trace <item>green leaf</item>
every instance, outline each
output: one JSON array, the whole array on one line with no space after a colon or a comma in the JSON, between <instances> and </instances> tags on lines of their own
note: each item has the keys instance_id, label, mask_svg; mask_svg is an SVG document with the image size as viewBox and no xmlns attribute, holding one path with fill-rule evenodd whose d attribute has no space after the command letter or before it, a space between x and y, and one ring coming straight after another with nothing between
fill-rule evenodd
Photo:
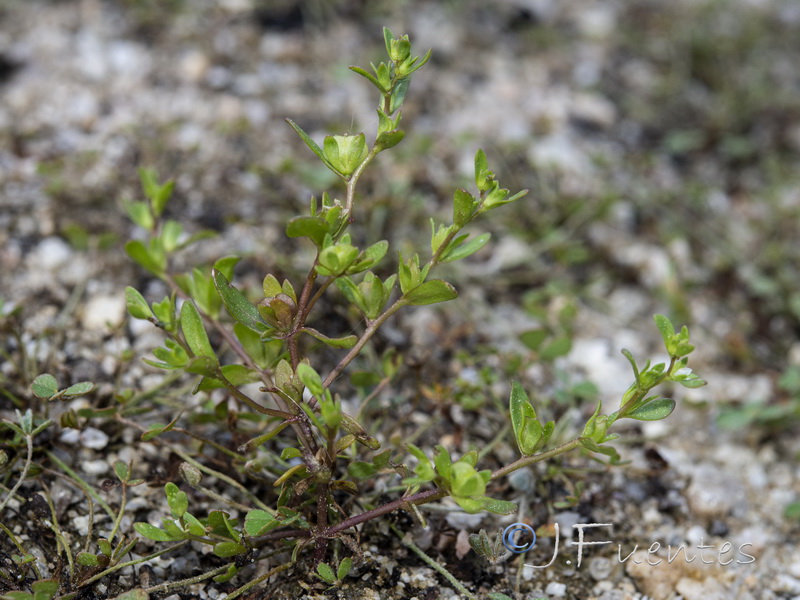
<instances>
[{"instance_id":1,"label":"green leaf","mask_svg":"<svg viewBox=\"0 0 800 600\"><path fill-rule=\"evenodd\" d=\"M786 508L784 512L784 516L789 519L800 519L800 502L796 502L789 503Z\"/></svg>"},{"instance_id":2,"label":"green leaf","mask_svg":"<svg viewBox=\"0 0 800 600\"><path fill-rule=\"evenodd\" d=\"M292 447L284 448L280 455L282 460L286 461L294 458L298 458L302 457L302 453L299 449Z\"/></svg>"},{"instance_id":3,"label":"green leaf","mask_svg":"<svg viewBox=\"0 0 800 600\"><path fill-rule=\"evenodd\" d=\"M639 388L642 386L640 373L637 365L635 359L630 351L624 348L620 351L624 355L631 365L636 383L636 387Z\"/></svg>"},{"instance_id":4,"label":"green leaf","mask_svg":"<svg viewBox=\"0 0 800 600\"><path fill-rule=\"evenodd\" d=\"M232 364L223 366L220 370L224 378L236 387L249 383L253 383L261 380L260 373L243 365ZM197 386L196 391L206 391L214 389L218 389L226 387L224 383L219 377L212 363L210 366L211 374L202 380Z\"/></svg>"},{"instance_id":5,"label":"green leaf","mask_svg":"<svg viewBox=\"0 0 800 600\"><path fill-rule=\"evenodd\" d=\"M194 516L187 512L183 516L184 521L186 525L186 531L192 535L203 536L206 532L205 528L201 522Z\"/></svg>"},{"instance_id":6,"label":"green leaf","mask_svg":"<svg viewBox=\"0 0 800 600\"><path fill-rule=\"evenodd\" d=\"M470 193L463 189L457 189L454 195L453 222L458 228L462 227L468 223L474 215L476 202L474 197Z\"/></svg>"},{"instance_id":7,"label":"green leaf","mask_svg":"<svg viewBox=\"0 0 800 600\"><path fill-rule=\"evenodd\" d=\"M365 299L359 287L348 277L336 278L335 283L341 292L349 302L357 307L362 313L366 313L367 309Z\"/></svg>"},{"instance_id":8,"label":"green leaf","mask_svg":"<svg viewBox=\"0 0 800 600\"><path fill-rule=\"evenodd\" d=\"M109 540L101 537L98 541L98 546L101 552L105 555L110 557L112 555L113 549Z\"/></svg>"},{"instance_id":9,"label":"green leaf","mask_svg":"<svg viewBox=\"0 0 800 600\"><path fill-rule=\"evenodd\" d=\"M478 473L470 464L459 461L452 464L451 470L452 474L452 479L451 490L454 497L470 497L484 495L486 484L480 473Z\"/></svg>"},{"instance_id":10,"label":"green leaf","mask_svg":"<svg viewBox=\"0 0 800 600\"><path fill-rule=\"evenodd\" d=\"M358 341L358 337L354 335L345 336L340 338L331 338L310 327L304 327L301 331L308 334L331 347L338 348L343 348L347 349L353 347Z\"/></svg>"},{"instance_id":11,"label":"green leaf","mask_svg":"<svg viewBox=\"0 0 800 600\"><path fill-rule=\"evenodd\" d=\"M349 557L345 557L340 563L336 575L338 580L343 580L349 573L351 569L352 565L352 559Z\"/></svg>"},{"instance_id":12,"label":"green leaf","mask_svg":"<svg viewBox=\"0 0 800 600\"><path fill-rule=\"evenodd\" d=\"M213 549L214 554L219 557L225 558L247 553L247 548L242 544L235 542L220 542L215 545Z\"/></svg>"},{"instance_id":13,"label":"green leaf","mask_svg":"<svg viewBox=\"0 0 800 600\"><path fill-rule=\"evenodd\" d=\"M217 510L212 510L208 516L208 524L211 528L212 533L226 537L238 543L241 538L241 534L233 527L239 522L235 519L231 519L227 512Z\"/></svg>"},{"instance_id":14,"label":"green leaf","mask_svg":"<svg viewBox=\"0 0 800 600\"><path fill-rule=\"evenodd\" d=\"M50 374L39 374L31 384L30 388L34 395L42 399L47 399L58 393L58 386L55 377Z\"/></svg>"},{"instance_id":15,"label":"green leaf","mask_svg":"<svg viewBox=\"0 0 800 600\"><path fill-rule=\"evenodd\" d=\"M426 481L430 481L434 479L435 475L434 469L429 458L425 455L423 451L413 444L405 444L409 452L419 460L418 464L415 468L414 471L421 480Z\"/></svg>"},{"instance_id":16,"label":"green leaf","mask_svg":"<svg viewBox=\"0 0 800 600\"><path fill-rule=\"evenodd\" d=\"M487 157L485 153L481 148L476 153L474 161L475 180L476 186L480 191L487 191L490 189L493 175L489 170Z\"/></svg>"},{"instance_id":17,"label":"green leaf","mask_svg":"<svg viewBox=\"0 0 800 600\"><path fill-rule=\"evenodd\" d=\"M0 599L5 600L33 600L33 594L23 591L9 591L0 596Z\"/></svg>"},{"instance_id":18,"label":"green leaf","mask_svg":"<svg viewBox=\"0 0 800 600\"><path fill-rule=\"evenodd\" d=\"M361 272L377 264L387 253L389 246L388 241L384 240L380 240L365 249L362 254L363 258L353 263L347 270L347 274L353 274Z\"/></svg>"},{"instance_id":19,"label":"green leaf","mask_svg":"<svg viewBox=\"0 0 800 600\"><path fill-rule=\"evenodd\" d=\"M129 314L135 318L147 320L151 319L155 320L155 316L147 302L139 291L129 286L125 288L125 293L126 303Z\"/></svg>"},{"instance_id":20,"label":"green leaf","mask_svg":"<svg viewBox=\"0 0 800 600\"><path fill-rule=\"evenodd\" d=\"M675 333L674 327L670 321L666 316L657 313L654 317L655 322L662 336L665 345L670 355L673 355L675 344L673 340Z\"/></svg>"},{"instance_id":21,"label":"green leaf","mask_svg":"<svg viewBox=\"0 0 800 600\"><path fill-rule=\"evenodd\" d=\"M79 552L76 557L76 561L81 565L86 567L90 567L97 566L99 562L97 555L89 552Z\"/></svg>"},{"instance_id":22,"label":"green leaf","mask_svg":"<svg viewBox=\"0 0 800 600\"><path fill-rule=\"evenodd\" d=\"M183 232L183 226L178 222L174 220L168 220L162 224L159 238L164 249L167 253L174 252L179 246L179 242L181 235Z\"/></svg>"},{"instance_id":23,"label":"green leaf","mask_svg":"<svg viewBox=\"0 0 800 600\"><path fill-rule=\"evenodd\" d=\"M355 72L364 77L372 83L382 93L386 93L387 91L380 83L377 78L367 71L362 68L355 66L350 66L349 69Z\"/></svg>"},{"instance_id":24,"label":"green leaf","mask_svg":"<svg viewBox=\"0 0 800 600\"><path fill-rule=\"evenodd\" d=\"M336 577L332 569L327 563L321 562L317 566L317 573L320 577L324 581L329 584L334 584L336 581Z\"/></svg>"},{"instance_id":25,"label":"green leaf","mask_svg":"<svg viewBox=\"0 0 800 600\"><path fill-rule=\"evenodd\" d=\"M130 478L130 468L128 464L120 460L116 460L113 465L115 473L121 482L127 482Z\"/></svg>"},{"instance_id":26,"label":"green leaf","mask_svg":"<svg viewBox=\"0 0 800 600\"><path fill-rule=\"evenodd\" d=\"M161 215L168 202L172 195L174 187L174 181L170 180L160 186L159 190L152 199L152 203L153 211L157 217Z\"/></svg>"},{"instance_id":27,"label":"green leaf","mask_svg":"<svg viewBox=\"0 0 800 600\"><path fill-rule=\"evenodd\" d=\"M374 476L379 470L375 465L362 461L354 461L349 463L347 469L350 476L357 479L365 479Z\"/></svg>"},{"instance_id":28,"label":"green leaf","mask_svg":"<svg viewBox=\"0 0 800 600\"><path fill-rule=\"evenodd\" d=\"M248 512L245 518L244 529L248 536L255 537L261 535L277 527L281 524L274 516L263 510L255 509Z\"/></svg>"},{"instance_id":29,"label":"green leaf","mask_svg":"<svg viewBox=\"0 0 800 600\"><path fill-rule=\"evenodd\" d=\"M32 583L31 588L34 593L33 600L51 600L57 595L60 585L59 581L55 579L42 579Z\"/></svg>"},{"instance_id":30,"label":"green leaf","mask_svg":"<svg viewBox=\"0 0 800 600\"><path fill-rule=\"evenodd\" d=\"M399 109L403 102L407 93L410 82L410 77L405 77L396 81L391 94L390 103L389 114L393 114L398 109Z\"/></svg>"},{"instance_id":31,"label":"green leaf","mask_svg":"<svg viewBox=\"0 0 800 600\"><path fill-rule=\"evenodd\" d=\"M204 377L215 378L219 375L219 366L215 359L205 356L198 356L190 359L180 367L192 374L203 375Z\"/></svg>"},{"instance_id":32,"label":"green leaf","mask_svg":"<svg viewBox=\"0 0 800 600\"><path fill-rule=\"evenodd\" d=\"M523 332L519 336L520 341L528 348L534 351L538 351L543 343L547 338L549 334L547 330L541 328Z\"/></svg>"},{"instance_id":33,"label":"green leaf","mask_svg":"<svg viewBox=\"0 0 800 600\"><path fill-rule=\"evenodd\" d=\"M219 293L226 308L231 316L238 322L252 330L259 333L265 331L268 327L255 306L249 302L242 292L230 284L228 280L221 271L214 269L212 272L212 277L216 288Z\"/></svg>"},{"instance_id":34,"label":"green leaf","mask_svg":"<svg viewBox=\"0 0 800 600\"><path fill-rule=\"evenodd\" d=\"M292 238L301 237L308 237L318 248L322 247L325 235L329 233L331 228L328 222L320 217L312 216L299 216L291 219L287 225L286 232L287 236Z\"/></svg>"},{"instance_id":35,"label":"green leaf","mask_svg":"<svg viewBox=\"0 0 800 600\"><path fill-rule=\"evenodd\" d=\"M470 514L475 514L484 510L484 504L482 498L466 497L453 497L454 501L466 512Z\"/></svg>"},{"instance_id":36,"label":"green leaf","mask_svg":"<svg viewBox=\"0 0 800 600\"><path fill-rule=\"evenodd\" d=\"M169 507L170 507L173 518L179 519L184 516L184 515L188 509L188 498L187 494L179 489L177 485L169 481L165 486L165 491Z\"/></svg>"},{"instance_id":37,"label":"green leaf","mask_svg":"<svg viewBox=\"0 0 800 600\"><path fill-rule=\"evenodd\" d=\"M676 405L674 400L667 398L657 398L621 416L642 421L655 421L663 419L669 416L673 411Z\"/></svg>"},{"instance_id":38,"label":"green leaf","mask_svg":"<svg viewBox=\"0 0 800 600\"><path fill-rule=\"evenodd\" d=\"M132 240L125 244L125 250L128 255L132 259L142 267L159 277L163 275L166 264L166 256L161 253L152 252L153 248L149 249L139 240Z\"/></svg>"},{"instance_id":39,"label":"green leaf","mask_svg":"<svg viewBox=\"0 0 800 600\"><path fill-rule=\"evenodd\" d=\"M392 148L400 143L403 139L405 135L405 131L398 129L393 130L380 133L376 139L375 144L377 150L381 151Z\"/></svg>"},{"instance_id":40,"label":"green leaf","mask_svg":"<svg viewBox=\"0 0 800 600\"><path fill-rule=\"evenodd\" d=\"M431 280L421 284L404 295L407 304L412 305L425 305L448 301L457 297L458 293L452 285L442 280Z\"/></svg>"},{"instance_id":41,"label":"green leaf","mask_svg":"<svg viewBox=\"0 0 800 600\"><path fill-rule=\"evenodd\" d=\"M229 280L232 278L234 268L240 261L242 257L234 256L219 258L214 264L212 268L220 272Z\"/></svg>"},{"instance_id":42,"label":"green leaf","mask_svg":"<svg viewBox=\"0 0 800 600\"><path fill-rule=\"evenodd\" d=\"M287 118L286 121L297 133L306 144L320 159L326 166L338 174L338 173L328 160L320 147L300 127L292 120Z\"/></svg>"},{"instance_id":43,"label":"green leaf","mask_svg":"<svg viewBox=\"0 0 800 600\"><path fill-rule=\"evenodd\" d=\"M237 564L233 563L229 565L229 566L226 572L213 578L213 581L217 583L224 583L229 581L239 572L240 568L235 565Z\"/></svg>"},{"instance_id":44,"label":"green leaf","mask_svg":"<svg viewBox=\"0 0 800 600\"><path fill-rule=\"evenodd\" d=\"M125 202L124 208L130 219L137 225L148 231L153 230L155 223L150 206L145 202Z\"/></svg>"},{"instance_id":45,"label":"green leaf","mask_svg":"<svg viewBox=\"0 0 800 600\"><path fill-rule=\"evenodd\" d=\"M330 431L335 431L339 426L342 420L342 416L341 407L339 403L333 400L329 399L330 395L329 393L327 398L320 399L320 414L324 422Z\"/></svg>"},{"instance_id":46,"label":"green leaf","mask_svg":"<svg viewBox=\"0 0 800 600\"><path fill-rule=\"evenodd\" d=\"M234 324L234 333L247 353L259 369L267 369L279 355L283 346L282 340L261 341L259 334L242 324L238 322Z\"/></svg>"},{"instance_id":47,"label":"green leaf","mask_svg":"<svg viewBox=\"0 0 800 600\"><path fill-rule=\"evenodd\" d=\"M463 259L477 252L487 244L491 237L491 233L484 233L474 238L466 243L460 242L457 244L453 244L445 251L440 259L440 262L447 263Z\"/></svg>"},{"instance_id":48,"label":"green leaf","mask_svg":"<svg viewBox=\"0 0 800 600\"><path fill-rule=\"evenodd\" d=\"M181 538L177 538L171 535L166 531L147 523L134 523L133 527L140 535L150 540L163 542L168 541L172 541Z\"/></svg>"},{"instance_id":49,"label":"green leaf","mask_svg":"<svg viewBox=\"0 0 800 600\"><path fill-rule=\"evenodd\" d=\"M609 456L609 461L611 465L620 464L620 457L616 449L610 446L602 446L592 439L585 437L581 437L580 440L582 446L590 451Z\"/></svg>"},{"instance_id":50,"label":"green leaf","mask_svg":"<svg viewBox=\"0 0 800 600\"><path fill-rule=\"evenodd\" d=\"M553 360L556 358L567 355L571 351L572 342L569 336L563 336L555 339L542 348L539 354L542 360Z\"/></svg>"},{"instance_id":51,"label":"green leaf","mask_svg":"<svg viewBox=\"0 0 800 600\"><path fill-rule=\"evenodd\" d=\"M436 448L436 453L434 457L434 465L436 470L443 479L447 482L451 482L453 478L452 475L452 463L450 454L444 446L438 445Z\"/></svg>"},{"instance_id":52,"label":"green leaf","mask_svg":"<svg viewBox=\"0 0 800 600\"><path fill-rule=\"evenodd\" d=\"M300 379L313 395L318 396L322 396L324 392L323 382L320 376L315 369L305 362L298 364L296 371L297 374Z\"/></svg>"},{"instance_id":53,"label":"green leaf","mask_svg":"<svg viewBox=\"0 0 800 600\"><path fill-rule=\"evenodd\" d=\"M88 393L93 390L94 386L92 382L85 381L74 384L63 391L63 399L69 399Z\"/></svg>"},{"instance_id":54,"label":"green leaf","mask_svg":"<svg viewBox=\"0 0 800 600\"><path fill-rule=\"evenodd\" d=\"M484 495L481 499L483 505L483 509L494 514L509 515L517 512L518 508L515 503L506 501L493 499Z\"/></svg>"},{"instance_id":55,"label":"green leaf","mask_svg":"<svg viewBox=\"0 0 800 600\"><path fill-rule=\"evenodd\" d=\"M534 409L530 402L526 392L518 382L513 381L509 402L509 408L513 429L518 447L521 453L526 456L532 455L537 448L543 433L542 427L538 420Z\"/></svg>"}]
</instances>

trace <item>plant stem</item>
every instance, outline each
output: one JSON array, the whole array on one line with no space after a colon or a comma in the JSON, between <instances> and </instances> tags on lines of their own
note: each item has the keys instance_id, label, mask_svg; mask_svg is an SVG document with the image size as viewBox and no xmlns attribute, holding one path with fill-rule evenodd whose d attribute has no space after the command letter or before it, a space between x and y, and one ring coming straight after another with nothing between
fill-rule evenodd
<instances>
[{"instance_id":1,"label":"plant stem","mask_svg":"<svg viewBox=\"0 0 800 600\"><path fill-rule=\"evenodd\" d=\"M290 568L295 563L287 562L274 568L262 575L242 586L226 597L226 600L233 600L254 587L266 581L274 575Z\"/></svg>"},{"instance_id":2,"label":"plant stem","mask_svg":"<svg viewBox=\"0 0 800 600\"><path fill-rule=\"evenodd\" d=\"M68 475L67 479L72 481L88 496L95 500L109 516L112 521L116 518L116 514L106 502L99 496L95 490L67 465L51 452L46 451L48 458L55 463L57 467Z\"/></svg>"},{"instance_id":3,"label":"plant stem","mask_svg":"<svg viewBox=\"0 0 800 600\"><path fill-rule=\"evenodd\" d=\"M189 542L189 540L183 540L174 545L144 557L140 557L123 563L119 563L94 575L94 576L82 582L80 587L84 587L114 572L127 567L137 565L177 549ZM227 569L226 565L223 569Z\"/></svg>"},{"instance_id":4,"label":"plant stem","mask_svg":"<svg viewBox=\"0 0 800 600\"><path fill-rule=\"evenodd\" d=\"M448 582L454 586L461 595L471 600L478 600L476 596L473 594L460 582L443 566L429 556L409 539L406 538L395 526L390 524L390 528L400 539L402 544L411 550L416 554L427 564L448 580Z\"/></svg>"},{"instance_id":5,"label":"plant stem","mask_svg":"<svg viewBox=\"0 0 800 600\"><path fill-rule=\"evenodd\" d=\"M366 344L382 325L385 321L406 304L402 295L398 300L394 302L390 308L376 318L366 329L356 344L332 371L326 378L323 383L323 387L329 387L333 382L358 355Z\"/></svg>"},{"instance_id":6,"label":"plant stem","mask_svg":"<svg viewBox=\"0 0 800 600\"><path fill-rule=\"evenodd\" d=\"M169 591L173 589L179 589L189 585L195 584L225 572L230 566L226 564L211 571L201 574L197 576L177 581L166 582L144 589L146 593L151 594L163 591ZM148 560L156 555L151 555L147 557ZM186 542L181 542L182 544Z\"/></svg>"},{"instance_id":7,"label":"plant stem","mask_svg":"<svg viewBox=\"0 0 800 600\"><path fill-rule=\"evenodd\" d=\"M33 441L30 435L25 435L26 443L26 453L27 451L25 462L19 478L8 494L0 504L0 514L4 510L8 503L20 488L26 477L32 463L33 449Z\"/></svg>"},{"instance_id":8,"label":"plant stem","mask_svg":"<svg viewBox=\"0 0 800 600\"><path fill-rule=\"evenodd\" d=\"M552 449L532 456L524 456L509 464L497 470L492 473L491 480L497 479L526 466L552 458L581 446L581 438L579 437Z\"/></svg>"}]
</instances>

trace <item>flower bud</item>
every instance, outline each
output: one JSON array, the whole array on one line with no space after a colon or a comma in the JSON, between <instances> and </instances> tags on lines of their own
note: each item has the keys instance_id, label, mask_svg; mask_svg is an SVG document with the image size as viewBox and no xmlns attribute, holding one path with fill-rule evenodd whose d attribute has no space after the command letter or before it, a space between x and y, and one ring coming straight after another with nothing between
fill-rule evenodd
<instances>
[{"instance_id":1,"label":"flower bud","mask_svg":"<svg viewBox=\"0 0 800 600\"><path fill-rule=\"evenodd\" d=\"M323 144L325 157L332 166L340 173L345 176L351 175L355 170L364 160L368 153L365 135L361 133L355 136L345 135L326 136Z\"/></svg>"},{"instance_id":2,"label":"flower bud","mask_svg":"<svg viewBox=\"0 0 800 600\"><path fill-rule=\"evenodd\" d=\"M187 462L182 462L179 467L179 473L182 479L188 484L193 487L199 485L202 478L202 475L199 469Z\"/></svg>"}]
</instances>

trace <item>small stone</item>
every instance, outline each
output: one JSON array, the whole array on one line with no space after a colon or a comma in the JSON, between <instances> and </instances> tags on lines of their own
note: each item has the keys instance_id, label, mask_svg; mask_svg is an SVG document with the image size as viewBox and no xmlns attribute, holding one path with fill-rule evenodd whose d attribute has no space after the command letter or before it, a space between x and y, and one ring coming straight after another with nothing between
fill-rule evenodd
<instances>
[{"instance_id":1,"label":"small stone","mask_svg":"<svg viewBox=\"0 0 800 600\"><path fill-rule=\"evenodd\" d=\"M686 578L682 578L676 585L676 591L682 595L684 600L725 600L731 596L721 583L711 578L707 578L703 582Z\"/></svg>"},{"instance_id":2,"label":"small stone","mask_svg":"<svg viewBox=\"0 0 800 600\"><path fill-rule=\"evenodd\" d=\"M781 573L776 576L774 581L773 590L782 593L800 594L800 579L790 576L790 575Z\"/></svg>"},{"instance_id":3,"label":"small stone","mask_svg":"<svg viewBox=\"0 0 800 600\"><path fill-rule=\"evenodd\" d=\"M638 589L655 600L671 600L676 583L681 576L681 565L675 563L671 565L664 561L657 565L652 565L647 562L648 555L647 551L638 551L626 563L626 571L636 582Z\"/></svg>"},{"instance_id":4,"label":"small stone","mask_svg":"<svg viewBox=\"0 0 800 600\"><path fill-rule=\"evenodd\" d=\"M103 475L109 471L109 467L108 463L104 460L93 460L91 461L84 461L82 464L82 469L84 473L91 475Z\"/></svg>"},{"instance_id":5,"label":"small stone","mask_svg":"<svg viewBox=\"0 0 800 600\"><path fill-rule=\"evenodd\" d=\"M56 237L49 237L42 240L38 245L31 258L36 268L47 270L54 270L64 265L70 258L72 254L72 250L68 244L60 238Z\"/></svg>"},{"instance_id":6,"label":"small stone","mask_svg":"<svg viewBox=\"0 0 800 600\"><path fill-rule=\"evenodd\" d=\"M578 121L598 128L605 129L610 128L616 120L616 111L613 104L606 99L596 94L580 94L575 99L572 105L571 110L572 117Z\"/></svg>"},{"instance_id":7,"label":"small stone","mask_svg":"<svg viewBox=\"0 0 800 600\"><path fill-rule=\"evenodd\" d=\"M562 583L556 582L550 582L545 589L545 593L555 597L564 597L566 594L566 585Z\"/></svg>"},{"instance_id":8,"label":"small stone","mask_svg":"<svg viewBox=\"0 0 800 600\"><path fill-rule=\"evenodd\" d=\"M77 429L70 428L66 428L62 430L59 439L63 444L73 445L77 444L80 440L80 431Z\"/></svg>"},{"instance_id":9,"label":"small stone","mask_svg":"<svg viewBox=\"0 0 800 600\"><path fill-rule=\"evenodd\" d=\"M463 559L471 550L471 547L469 543L469 533L465 530L461 530L458 534L455 547L456 551L456 555L459 560Z\"/></svg>"},{"instance_id":10,"label":"small stone","mask_svg":"<svg viewBox=\"0 0 800 600\"><path fill-rule=\"evenodd\" d=\"M484 518L485 515L479 513L477 514L472 514L461 512L452 512L447 514L446 521L452 527L459 530L464 529L471 531L476 530Z\"/></svg>"},{"instance_id":11,"label":"small stone","mask_svg":"<svg viewBox=\"0 0 800 600\"><path fill-rule=\"evenodd\" d=\"M85 304L81 321L84 328L88 330L103 331L110 327L115 327L121 324L125 318L126 310L125 297L121 294L114 294L112 295L98 295L93 297Z\"/></svg>"},{"instance_id":12,"label":"small stone","mask_svg":"<svg viewBox=\"0 0 800 600\"><path fill-rule=\"evenodd\" d=\"M696 470L691 483L686 492L686 496L691 509L697 516L710 518L726 516L734 507L742 504L745 500L742 485L732 477L714 466L708 465L703 465Z\"/></svg>"},{"instance_id":13,"label":"small stone","mask_svg":"<svg viewBox=\"0 0 800 600\"><path fill-rule=\"evenodd\" d=\"M103 449L108 444L109 438L107 434L100 430L92 427L89 427L80 432L80 439L82 447L98 450Z\"/></svg>"},{"instance_id":14,"label":"small stone","mask_svg":"<svg viewBox=\"0 0 800 600\"><path fill-rule=\"evenodd\" d=\"M593 557L589 562L589 572L592 577L593 578L598 581L605 581L613 574L613 563L610 559L603 557Z\"/></svg>"}]
</instances>

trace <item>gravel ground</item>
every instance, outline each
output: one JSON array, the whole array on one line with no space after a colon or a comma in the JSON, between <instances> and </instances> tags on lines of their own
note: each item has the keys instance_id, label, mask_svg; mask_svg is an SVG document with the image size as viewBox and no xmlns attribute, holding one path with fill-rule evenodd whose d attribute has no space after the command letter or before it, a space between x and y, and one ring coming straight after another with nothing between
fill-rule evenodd
<instances>
[{"instance_id":1,"label":"gravel ground","mask_svg":"<svg viewBox=\"0 0 800 600\"><path fill-rule=\"evenodd\" d=\"M780 381L787 368L800 367L800 291L796 234L800 216L800 61L800 10L795 2L778 0L703 2L505 0L501 2L288 2L248 0L0 1L0 299L5 300L2 336L0 415L13 419L14 398L32 398L26 388L38 372L51 371L63 385L89 379L99 384L92 396L48 408L58 424L41 443L101 490L115 460L134 461L134 472L154 485L131 488L121 531L136 521L161 522L164 482L176 478L180 437L161 445L140 443L135 429L94 417L79 431L63 425L68 410L108 404L123 390L147 391L162 378L139 360L161 342L151 327L127 321L123 288L131 284L155 299L165 290L125 256L123 243L141 234L124 217L123 202L140 198L136 169L149 164L177 181L171 213L193 231L210 228L220 234L186 259L187 266L233 253L246 256L237 271L244 285L257 283L266 271L300 269L309 256L282 236L283 222L332 182L282 120L290 116L318 140L328 132L374 128L373 97L347 66L381 59L381 26L409 34L417 51L432 48L434 57L413 82L403 116L407 135L394 160L383 157L365 185L395 217L363 216L370 233L392 240L420 239L428 214L447 215L454 186L467 185L475 148L485 148L507 187L532 189L528 199L491 221L492 248L451 273L463 297L441 310L421 308L391 323L385 337L426 367L419 376L429 391L435 379L473 381L484 366L500 373L481 393L500 398L509 392L502 361L520 355L525 385L555 395L588 380L609 403L629 385L630 372L620 347L644 357L659 351L650 315L663 311L688 324L698 349L691 364L710 384L691 393L673 390L680 406L668 420L623 429L621 452L629 465L607 469L579 456L510 479L497 494L520 503L522 513L512 520L433 509L427 531L398 516L416 542L482 598L495 591L514 597L614 600L762 600L800 598L800 524L783 513L800 496L798 423L790 417L731 430L720 426L720 416L738 406L775 407L800 402ZM460 598L454 588L380 525L361 533L363 557L343 586L327 591L292 575L252 594L251 598ZM58 576L56 543L30 498L46 488L72 544L81 548L91 525L84 496L42 460L47 471L21 487L27 503L12 501L0 521L29 545L43 572ZM468 532L491 531L522 517L537 525L560 524L562 550L551 568L523 570L515 559L492 566L465 547ZM469 447L464 434L486 445L502 422L488 410L409 403L407 383L383 407L418 425L439 413L425 440ZM79 597L104 598L220 565L215 557L188 550L103 579ZM574 306L570 353L545 366L533 362L517 334L544 322L553 325L564 305ZM586 550L578 568L573 524L613 523L586 538L614 543ZM222 598L236 586L205 583L152 598ZM156 421L200 405L187 386L168 394ZM593 405L568 400L545 409L577 422ZM14 588L7 576L13 545L1 539L0 593ZM544 537L525 562L543 565L552 554L552 539ZM688 559L667 560L667 547L685 546ZM102 531L111 525L94 514Z\"/></svg>"}]
</instances>

